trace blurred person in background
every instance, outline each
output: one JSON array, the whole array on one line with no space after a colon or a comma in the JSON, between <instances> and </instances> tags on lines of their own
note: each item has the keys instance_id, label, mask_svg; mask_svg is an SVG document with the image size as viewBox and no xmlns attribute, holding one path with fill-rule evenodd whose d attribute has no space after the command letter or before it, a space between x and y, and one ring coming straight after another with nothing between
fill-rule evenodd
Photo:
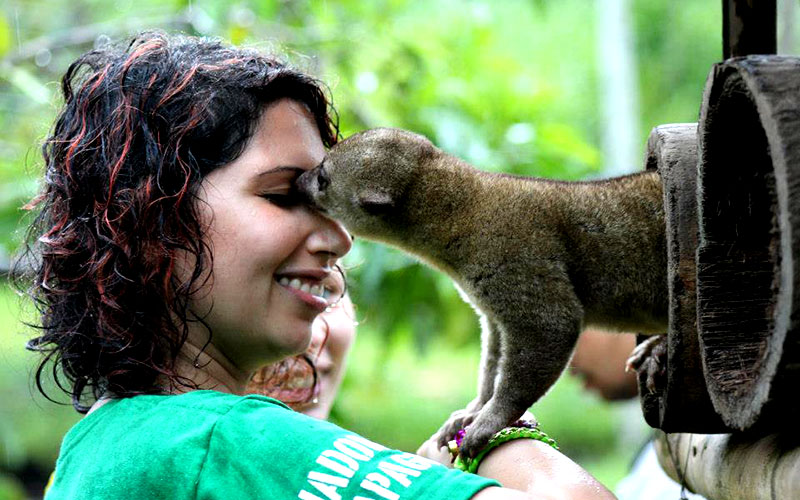
<instances>
[{"instance_id":1,"label":"blurred person in background","mask_svg":"<svg viewBox=\"0 0 800 500\"><path fill-rule=\"evenodd\" d=\"M596 330L587 330L581 333L571 363L571 371L583 381L585 389L597 394L606 401L621 401L638 397L637 376L635 372L625 370L627 360L636 345L635 334L610 333ZM692 500L705 500L702 496L687 492L685 497L681 497L682 491L681 485L674 481L664 472L659 463L652 440L648 440L634 459L629 474L620 481L614 491L619 500L674 500L680 498L686 498Z\"/></svg>"}]
</instances>

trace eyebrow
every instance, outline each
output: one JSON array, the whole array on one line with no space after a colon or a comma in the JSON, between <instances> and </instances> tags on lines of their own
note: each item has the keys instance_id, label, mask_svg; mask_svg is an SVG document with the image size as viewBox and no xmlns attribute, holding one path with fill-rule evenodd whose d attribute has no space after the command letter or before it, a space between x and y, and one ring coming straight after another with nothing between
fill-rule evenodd
<instances>
[{"instance_id":1,"label":"eyebrow","mask_svg":"<svg viewBox=\"0 0 800 500\"><path fill-rule=\"evenodd\" d=\"M263 171L256 175L257 178L261 178L262 176L279 173L287 172L291 172L297 175L304 173L307 170L300 167L294 166L279 166Z\"/></svg>"}]
</instances>

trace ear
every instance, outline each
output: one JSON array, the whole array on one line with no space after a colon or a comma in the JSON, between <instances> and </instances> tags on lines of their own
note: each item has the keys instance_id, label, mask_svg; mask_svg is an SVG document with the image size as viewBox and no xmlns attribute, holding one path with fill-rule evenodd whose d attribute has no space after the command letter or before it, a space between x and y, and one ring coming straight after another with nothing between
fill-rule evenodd
<instances>
[{"instance_id":1,"label":"ear","mask_svg":"<svg viewBox=\"0 0 800 500\"><path fill-rule=\"evenodd\" d=\"M378 215L388 213L394 208L395 204L391 195L385 191L363 190L357 196L357 204L366 212L373 215Z\"/></svg>"}]
</instances>

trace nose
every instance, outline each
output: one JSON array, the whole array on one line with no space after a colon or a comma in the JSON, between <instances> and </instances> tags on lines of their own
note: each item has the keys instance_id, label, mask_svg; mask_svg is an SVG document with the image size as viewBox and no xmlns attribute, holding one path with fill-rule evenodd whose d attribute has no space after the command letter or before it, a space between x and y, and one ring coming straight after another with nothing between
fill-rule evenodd
<instances>
[{"instance_id":1,"label":"nose","mask_svg":"<svg viewBox=\"0 0 800 500\"><path fill-rule=\"evenodd\" d=\"M352 237L340 222L329 218L313 210L309 210L316 223L316 228L310 235L308 241L308 249L312 254L321 256L325 258L325 264L329 266L333 266L337 260L345 255L352 248Z\"/></svg>"},{"instance_id":2,"label":"nose","mask_svg":"<svg viewBox=\"0 0 800 500\"><path fill-rule=\"evenodd\" d=\"M327 188L330 183L330 179L328 174L324 167L325 166L321 166L318 173L317 180L317 187L319 192L324 192Z\"/></svg>"}]
</instances>

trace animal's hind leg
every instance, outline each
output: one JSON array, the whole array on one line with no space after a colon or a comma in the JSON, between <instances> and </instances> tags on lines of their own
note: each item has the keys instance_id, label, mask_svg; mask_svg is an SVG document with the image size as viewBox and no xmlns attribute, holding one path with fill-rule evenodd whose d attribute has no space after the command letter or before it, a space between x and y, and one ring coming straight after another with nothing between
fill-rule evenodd
<instances>
[{"instance_id":1,"label":"animal's hind leg","mask_svg":"<svg viewBox=\"0 0 800 500\"><path fill-rule=\"evenodd\" d=\"M485 316L481 316L482 342L481 364L478 381L478 396L463 409L454 411L438 432L437 441L440 447L445 446L453 437L457 431L472 423L480 410L492 397L497 374L497 370L500 357L500 335L496 326Z\"/></svg>"}]
</instances>

